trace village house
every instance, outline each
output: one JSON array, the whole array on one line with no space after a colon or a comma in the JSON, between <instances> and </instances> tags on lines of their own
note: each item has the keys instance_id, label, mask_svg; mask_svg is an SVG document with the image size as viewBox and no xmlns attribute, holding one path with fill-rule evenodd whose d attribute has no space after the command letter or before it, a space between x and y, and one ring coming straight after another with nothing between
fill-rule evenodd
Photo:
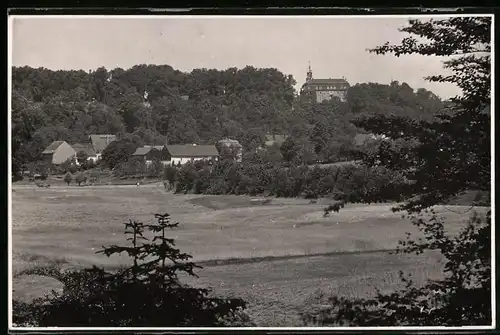
<instances>
[{"instance_id":1,"label":"village house","mask_svg":"<svg viewBox=\"0 0 500 335\"><path fill-rule=\"evenodd\" d=\"M70 159L75 158L76 160L76 152L67 142L63 141L53 141L42 153L42 157L45 162L51 164L58 165L63 163Z\"/></svg>"},{"instance_id":2,"label":"village house","mask_svg":"<svg viewBox=\"0 0 500 335\"><path fill-rule=\"evenodd\" d=\"M218 141L219 146L230 148L235 150L236 152L236 161L241 163L242 159L243 146L236 140L225 138L225 139Z\"/></svg>"},{"instance_id":3,"label":"village house","mask_svg":"<svg viewBox=\"0 0 500 335\"><path fill-rule=\"evenodd\" d=\"M95 153L95 156L96 160L100 160L103 152L104 150L109 144L117 139L116 135L108 134L93 134L89 135L89 140L92 147Z\"/></svg>"},{"instance_id":4,"label":"village house","mask_svg":"<svg viewBox=\"0 0 500 335\"><path fill-rule=\"evenodd\" d=\"M166 165L170 164L170 158L165 146L155 146L145 145L145 146L137 148L135 152L134 152L131 157L143 159L147 166L151 165L155 159L159 159L162 164Z\"/></svg>"},{"instance_id":5,"label":"village house","mask_svg":"<svg viewBox=\"0 0 500 335\"><path fill-rule=\"evenodd\" d=\"M169 154L170 158L170 164L172 165L185 164L189 162L193 162L201 160L215 161L218 160L219 154L217 149L215 145L201 145L191 144L189 145L166 145L166 148Z\"/></svg>"},{"instance_id":6,"label":"village house","mask_svg":"<svg viewBox=\"0 0 500 335\"><path fill-rule=\"evenodd\" d=\"M156 159L160 157L160 151L156 148L152 146L142 146L144 147L137 148L133 154L132 155L133 158L138 158L142 160L146 163L146 166L150 166L153 162Z\"/></svg>"}]
</instances>

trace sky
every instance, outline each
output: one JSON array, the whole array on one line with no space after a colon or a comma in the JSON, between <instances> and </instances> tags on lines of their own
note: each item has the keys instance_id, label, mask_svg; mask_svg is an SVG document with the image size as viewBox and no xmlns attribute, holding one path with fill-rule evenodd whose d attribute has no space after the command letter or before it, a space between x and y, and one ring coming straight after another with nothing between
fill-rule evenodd
<instances>
[{"instance_id":1,"label":"sky","mask_svg":"<svg viewBox=\"0 0 500 335\"><path fill-rule=\"evenodd\" d=\"M367 49L381 45L387 41L397 43L406 36L397 29L406 25L409 18L393 17L278 17L155 17L116 18L104 17L39 17L13 17L11 26L12 66L44 67L55 70L62 69L89 70L104 66L109 70L118 67L126 69L139 64L168 64L177 70L188 72L196 68L213 68L221 70L231 67L243 68L248 65L260 68L276 68L286 75L291 74L297 82L297 89L304 83L309 62L315 79L345 77L350 84L373 82L387 84L394 80L405 82L415 89L423 87L446 99L459 94L460 90L451 83L430 83L424 80L425 76L442 73L443 58L414 55L398 57L368 53Z\"/></svg>"}]
</instances>

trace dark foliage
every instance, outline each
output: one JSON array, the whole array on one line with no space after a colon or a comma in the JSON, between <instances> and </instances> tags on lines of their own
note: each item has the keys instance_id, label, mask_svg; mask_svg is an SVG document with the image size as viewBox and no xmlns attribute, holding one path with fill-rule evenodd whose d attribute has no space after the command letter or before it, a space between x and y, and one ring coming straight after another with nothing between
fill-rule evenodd
<instances>
[{"instance_id":1,"label":"dark foliage","mask_svg":"<svg viewBox=\"0 0 500 335\"><path fill-rule=\"evenodd\" d=\"M329 197L340 200L344 199L353 202L361 201L370 196L373 202L390 199L394 201L400 201L400 190L406 184L401 175L383 168L350 165L326 167L290 166L286 167L278 165L260 163L254 164L246 162L221 161L211 166L201 165L197 167L191 164L187 164L180 168L177 173L176 192L190 192L208 194L246 194L255 195L260 194L273 195L281 197L296 197L303 196L308 198Z\"/></svg>"},{"instance_id":2,"label":"dark foliage","mask_svg":"<svg viewBox=\"0 0 500 335\"><path fill-rule=\"evenodd\" d=\"M177 169L173 166L169 165L165 167L164 172L164 180L168 181L170 185L174 185L176 181L177 177Z\"/></svg>"},{"instance_id":3,"label":"dark foliage","mask_svg":"<svg viewBox=\"0 0 500 335\"><path fill-rule=\"evenodd\" d=\"M113 169L119 164L127 161L130 157L135 151L137 149L138 145L129 139L122 139L110 143L104 150L102 154L102 161L106 164L108 168Z\"/></svg>"},{"instance_id":4,"label":"dark foliage","mask_svg":"<svg viewBox=\"0 0 500 335\"><path fill-rule=\"evenodd\" d=\"M82 151L78 151L80 152L77 152L77 159L79 164L82 165L87 163L88 156L86 152Z\"/></svg>"},{"instance_id":5,"label":"dark foliage","mask_svg":"<svg viewBox=\"0 0 500 335\"><path fill-rule=\"evenodd\" d=\"M80 187L81 185L81 184L86 182L87 180L87 178L84 173L80 172L78 173L77 173L75 177L75 181L77 182Z\"/></svg>"},{"instance_id":6,"label":"dark foliage","mask_svg":"<svg viewBox=\"0 0 500 335\"><path fill-rule=\"evenodd\" d=\"M69 186L73 179L72 175L69 172L65 175L64 180L68 185Z\"/></svg>"}]
</instances>

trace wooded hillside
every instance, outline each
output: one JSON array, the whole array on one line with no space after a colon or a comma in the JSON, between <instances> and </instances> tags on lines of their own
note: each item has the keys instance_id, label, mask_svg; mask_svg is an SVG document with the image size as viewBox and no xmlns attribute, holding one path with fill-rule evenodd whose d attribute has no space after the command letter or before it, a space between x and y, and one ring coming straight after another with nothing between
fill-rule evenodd
<instances>
[{"instance_id":1,"label":"wooded hillside","mask_svg":"<svg viewBox=\"0 0 500 335\"><path fill-rule=\"evenodd\" d=\"M180 72L167 65L139 65L127 70L100 68L93 72L77 71L56 71L40 68L36 69L28 67L12 68L12 127L13 171L20 165L37 160L45 147L55 140L64 140L70 143L85 141L90 133L110 133L130 138L138 146L144 144L163 144L167 138L170 144L195 143L213 143L226 136L239 140L248 151L262 144L264 133L289 134L296 139L309 141L318 156L331 145L351 143L354 135L361 131L350 124L350 120L357 115L380 113L392 113L417 117L428 117L442 109L442 102L432 93L424 89L414 90L404 83L394 82L390 85L370 84L356 84L351 87L345 104L337 100L314 105L300 102L294 92L295 79L275 69L258 69L249 66L242 69L230 68L224 71L197 69L189 73Z\"/></svg>"}]
</instances>

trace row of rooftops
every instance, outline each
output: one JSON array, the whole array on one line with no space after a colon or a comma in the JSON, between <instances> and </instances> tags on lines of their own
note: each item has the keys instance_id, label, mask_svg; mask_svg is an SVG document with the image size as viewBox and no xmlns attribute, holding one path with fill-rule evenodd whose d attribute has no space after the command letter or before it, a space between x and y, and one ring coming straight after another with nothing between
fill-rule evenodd
<instances>
[{"instance_id":1,"label":"row of rooftops","mask_svg":"<svg viewBox=\"0 0 500 335\"><path fill-rule=\"evenodd\" d=\"M145 145L136 149L136 151L132 154L135 156L140 156L147 155L151 150L155 149L159 151L168 150L171 156L178 157L199 157L218 156L219 154L215 145L179 144L170 145L166 144L164 145ZM117 139L116 135L105 134L103 135L93 134L89 136L89 143L75 143L70 146L77 152L83 151L90 157L94 157L102 153L109 144ZM265 135L265 143L267 147L275 144L281 145L287 137L286 135L269 135ZM54 141L44 150L42 154L53 154L61 144L62 144L66 141ZM225 138L217 142L224 145L236 147L241 149L242 145L236 140Z\"/></svg>"},{"instance_id":2,"label":"row of rooftops","mask_svg":"<svg viewBox=\"0 0 500 335\"><path fill-rule=\"evenodd\" d=\"M83 151L89 156L94 156L103 152L103 151L109 144L117 139L116 135L110 134L90 134L89 137L89 143L76 143L70 146L77 152ZM53 141L41 154L50 154L54 153L57 148L66 141Z\"/></svg>"},{"instance_id":3,"label":"row of rooftops","mask_svg":"<svg viewBox=\"0 0 500 335\"><path fill-rule=\"evenodd\" d=\"M220 155L215 145L203 145L189 144L187 145L175 145L153 146L145 146L137 148L133 155L134 156L143 156L148 154L153 150L159 150L157 151L167 150L170 155L174 157L215 157Z\"/></svg>"}]
</instances>

